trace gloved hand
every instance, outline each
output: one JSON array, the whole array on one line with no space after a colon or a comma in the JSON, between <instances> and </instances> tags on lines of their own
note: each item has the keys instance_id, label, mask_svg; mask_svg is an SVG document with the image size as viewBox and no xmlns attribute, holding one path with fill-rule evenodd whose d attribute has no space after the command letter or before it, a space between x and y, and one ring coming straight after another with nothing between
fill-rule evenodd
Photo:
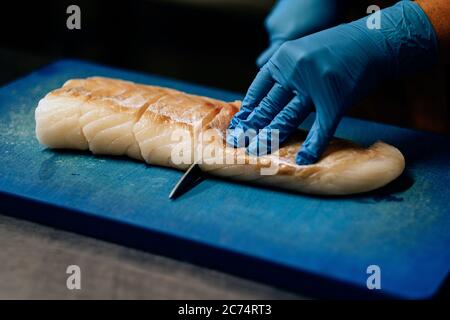
<instances>
[{"instance_id":1,"label":"gloved hand","mask_svg":"<svg viewBox=\"0 0 450 320\"><path fill-rule=\"evenodd\" d=\"M280 144L299 126L315 106L316 112L315 121L305 141L297 155L296 162L301 165L314 163L321 155L332 137L345 110L365 95L375 86L385 79L400 76L418 69L432 66L437 60L437 41L435 32L426 15L416 3L408 1L401 1L394 6L381 11L381 28L372 30L367 27L367 17L348 24L344 24L292 41L286 42L260 71L250 87L239 111L231 121L227 137L228 144L238 147L246 146L249 153L259 155L266 149L271 152L270 139L275 129L279 130L279 138ZM247 129L262 130L259 135L251 139L241 139ZM268 141L260 138L263 131Z\"/></svg>"},{"instance_id":2,"label":"gloved hand","mask_svg":"<svg viewBox=\"0 0 450 320\"><path fill-rule=\"evenodd\" d=\"M331 26L336 21L338 14L338 0L279 0L265 21L265 26L270 38L270 46L261 54L257 60L257 64L260 68L265 64L282 44L287 41L296 39Z\"/></svg>"}]
</instances>

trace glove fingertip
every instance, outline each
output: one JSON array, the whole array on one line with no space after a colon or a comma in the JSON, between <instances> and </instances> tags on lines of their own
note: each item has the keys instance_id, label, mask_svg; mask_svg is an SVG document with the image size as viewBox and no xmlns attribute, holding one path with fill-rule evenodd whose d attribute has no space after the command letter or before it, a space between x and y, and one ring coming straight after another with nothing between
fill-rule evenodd
<instances>
[{"instance_id":1,"label":"glove fingertip","mask_svg":"<svg viewBox=\"0 0 450 320\"><path fill-rule=\"evenodd\" d=\"M240 120L237 115L237 113L232 119L230 122L229 126L228 127L229 130L234 130L238 124Z\"/></svg>"},{"instance_id":2,"label":"glove fingertip","mask_svg":"<svg viewBox=\"0 0 450 320\"><path fill-rule=\"evenodd\" d=\"M256 64L258 68L262 68L267 62L269 59L266 54L266 52L262 53L258 58L257 57Z\"/></svg>"},{"instance_id":3,"label":"glove fingertip","mask_svg":"<svg viewBox=\"0 0 450 320\"><path fill-rule=\"evenodd\" d=\"M310 165L316 162L318 158L312 155L308 152L307 151L302 149L302 150L299 151L296 156L296 161L297 165Z\"/></svg>"},{"instance_id":4,"label":"glove fingertip","mask_svg":"<svg viewBox=\"0 0 450 320\"><path fill-rule=\"evenodd\" d=\"M256 63L259 68L262 68L270 59L280 46L282 42L278 42L272 43L269 48L266 49L257 59Z\"/></svg>"}]
</instances>

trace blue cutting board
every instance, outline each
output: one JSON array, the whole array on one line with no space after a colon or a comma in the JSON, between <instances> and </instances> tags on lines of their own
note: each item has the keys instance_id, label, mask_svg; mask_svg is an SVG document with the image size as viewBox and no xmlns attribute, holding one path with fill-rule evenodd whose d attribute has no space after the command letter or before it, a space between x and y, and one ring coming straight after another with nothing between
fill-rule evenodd
<instances>
[{"instance_id":1,"label":"blue cutting board","mask_svg":"<svg viewBox=\"0 0 450 320\"><path fill-rule=\"evenodd\" d=\"M326 198L291 193L209 178L175 201L168 200L168 193L183 173L170 169L150 166L123 158L100 157L80 152L60 152L49 150L38 144L34 132L34 110L38 102L47 92L60 86L70 78L98 75L169 87L225 100L241 99L240 95L173 80L71 60L57 62L0 89L0 210L9 214L226 271L316 296L336 297L383 297L422 298L432 296L446 277L450 264L450 143L445 137L348 118L342 121L336 135L367 145L381 139L398 147L405 155L407 166L405 174L392 184L378 191L358 196ZM368 265L378 265L381 269L381 290L367 290Z\"/></svg>"}]
</instances>

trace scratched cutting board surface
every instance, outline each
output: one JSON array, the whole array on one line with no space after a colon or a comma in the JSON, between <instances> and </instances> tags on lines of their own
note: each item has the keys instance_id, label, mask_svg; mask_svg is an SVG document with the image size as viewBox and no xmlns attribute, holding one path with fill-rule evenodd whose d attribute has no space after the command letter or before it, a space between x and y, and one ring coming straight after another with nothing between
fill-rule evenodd
<instances>
[{"instance_id":1,"label":"scratched cutting board surface","mask_svg":"<svg viewBox=\"0 0 450 320\"><path fill-rule=\"evenodd\" d=\"M379 191L357 196L326 198L289 193L216 179L206 179L176 201L168 200L168 193L183 173L170 169L151 166L123 158L99 157L81 152L63 152L49 150L38 144L34 131L34 111L39 99L71 78L99 75L176 88L184 91L225 100L242 99L240 95L168 79L121 70L73 60L63 60L39 70L0 89L0 186L2 210L17 216L194 262L293 289L326 296L353 293L361 296L374 294L366 288L368 265L378 265L381 270L381 289L376 294L407 298L432 297L446 277L450 264L450 145L445 137L348 118L342 121L335 135L367 145L380 139L398 147L405 154L407 169L400 179Z\"/></svg>"}]
</instances>

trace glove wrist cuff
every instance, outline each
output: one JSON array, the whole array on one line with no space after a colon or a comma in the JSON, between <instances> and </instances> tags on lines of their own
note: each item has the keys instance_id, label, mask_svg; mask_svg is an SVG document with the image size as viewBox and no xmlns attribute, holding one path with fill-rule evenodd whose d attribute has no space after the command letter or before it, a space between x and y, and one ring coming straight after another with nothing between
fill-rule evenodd
<instances>
[{"instance_id":1,"label":"glove wrist cuff","mask_svg":"<svg viewBox=\"0 0 450 320\"><path fill-rule=\"evenodd\" d=\"M430 21L424 11L415 3L411 1L401 1L395 5L381 11L380 21L381 25L378 30L367 30L370 32L378 32L383 41L386 48L386 52L390 59L395 76L405 75L423 69L434 66L438 59L438 43L436 34Z\"/></svg>"}]
</instances>

